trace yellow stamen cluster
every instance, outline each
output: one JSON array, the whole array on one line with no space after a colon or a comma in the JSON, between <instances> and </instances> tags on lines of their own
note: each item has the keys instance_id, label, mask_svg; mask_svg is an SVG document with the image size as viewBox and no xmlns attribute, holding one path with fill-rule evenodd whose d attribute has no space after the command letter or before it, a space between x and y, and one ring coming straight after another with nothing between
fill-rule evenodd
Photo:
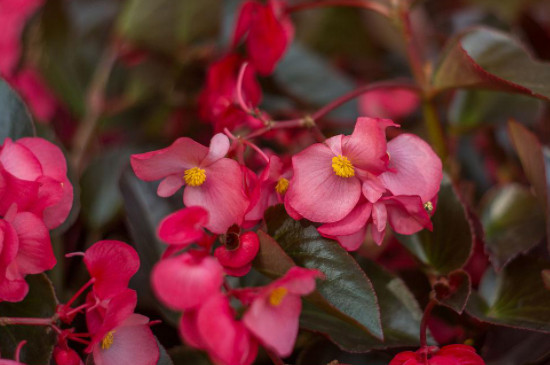
<instances>
[{"instance_id":1,"label":"yellow stamen cluster","mask_svg":"<svg viewBox=\"0 0 550 365\"><path fill-rule=\"evenodd\" d=\"M348 158L341 155L339 155L332 158L332 167L336 175L342 177L347 178L355 176L354 167Z\"/></svg>"},{"instance_id":2,"label":"yellow stamen cluster","mask_svg":"<svg viewBox=\"0 0 550 365\"><path fill-rule=\"evenodd\" d=\"M432 203L433 202L429 201L424 204L424 209L429 213L431 213L432 212L434 208Z\"/></svg>"},{"instance_id":3,"label":"yellow stamen cluster","mask_svg":"<svg viewBox=\"0 0 550 365\"><path fill-rule=\"evenodd\" d=\"M287 178L281 177L278 181L275 187L276 192L280 194L284 194L288 189L289 185L289 182Z\"/></svg>"},{"instance_id":4,"label":"yellow stamen cluster","mask_svg":"<svg viewBox=\"0 0 550 365\"><path fill-rule=\"evenodd\" d=\"M193 167L193 168L185 170L184 175L184 179L187 185L195 187L200 186L206 181L206 175L205 170L197 167Z\"/></svg>"},{"instance_id":5,"label":"yellow stamen cluster","mask_svg":"<svg viewBox=\"0 0 550 365\"><path fill-rule=\"evenodd\" d=\"M282 302L285 296L287 295L288 291L286 288L282 287L278 287L271 292L269 296L269 301L272 306L279 306Z\"/></svg>"},{"instance_id":6,"label":"yellow stamen cluster","mask_svg":"<svg viewBox=\"0 0 550 365\"><path fill-rule=\"evenodd\" d=\"M111 331L107 333L107 334L103 339L101 343L101 347L103 350L107 350L108 349L112 346L114 340L113 333L114 335L114 331Z\"/></svg>"}]
</instances>

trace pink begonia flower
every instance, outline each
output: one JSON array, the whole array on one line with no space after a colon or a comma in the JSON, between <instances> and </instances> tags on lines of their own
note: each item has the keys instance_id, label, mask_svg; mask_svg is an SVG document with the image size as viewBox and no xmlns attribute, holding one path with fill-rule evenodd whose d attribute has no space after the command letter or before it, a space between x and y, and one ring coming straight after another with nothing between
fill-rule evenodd
<instances>
[{"instance_id":1,"label":"pink begonia flower","mask_svg":"<svg viewBox=\"0 0 550 365\"><path fill-rule=\"evenodd\" d=\"M151 181L163 179L158 188L158 194L164 197L172 195L183 185L187 185L184 191L183 201L186 206L201 206L209 213L209 221L206 228L215 233L222 234L233 224L241 224L249 204L248 199L244 191L243 176L240 166L235 160L225 158L230 145L228 137L222 134L217 134L212 138L209 149L189 138L179 138L169 147L156 151L131 156L131 163L134 171L139 178L146 181Z\"/></svg>"},{"instance_id":2,"label":"pink begonia flower","mask_svg":"<svg viewBox=\"0 0 550 365\"><path fill-rule=\"evenodd\" d=\"M220 132L225 128L232 130L239 126L244 125L257 128L262 126L262 123L242 109L238 102L237 96L238 78L240 68L244 61L238 54L229 54L224 57L210 66L207 72L207 76L205 86L200 95L198 103L199 107L199 115L205 120L213 124L215 131ZM250 66L246 68L242 84L242 95L245 102L250 107L256 107L262 98L262 94L260 86L255 76L254 68Z\"/></svg>"},{"instance_id":3,"label":"pink begonia flower","mask_svg":"<svg viewBox=\"0 0 550 365\"><path fill-rule=\"evenodd\" d=\"M359 98L359 114L370 117L393 119L399 119L412 113L420 105L420 99L414 90L404 89L378 89L362 94Z\"/></svg>"},{"instance_id":4,"label":"pink begonia flower","mask_svg":"<svg viewBox=\"0 0 550 365\"><path fill-rule=\"evenodd\" d=\"M0 219L0 301L17 302L23 300L28 292L29 288L24 278L28 274L38 274L53 268L56 262L50 240L49 232L40 218L29 212L18 212L15 203L7 212L4 219Z\"/></svg>"},{"instance_id":5,"label":"pink begonia flower","mask_svg":"<svg viewBox=\"0 0 550 365\"><path fill-rule=\"evenodd\" d=\"M294 27L286 11L286 4L280 0L269 0L268 4L264 5L257 1L248 1L243 4L240 10L233 38L233 47L237 46L244 36L248 55L251 62L261 75L268 75L272 73L277 63L283 56L294 36Z\"/></svg>"},{"instance_id":6,"label":"pink begonia flower","mask_svg":"<svg viewBox=\"0 0 550 365\"><path fill-rule=\"evenodd\" d=\"M246 221L256 222L262 219L267 208L276 204L283 203L285 195L288 189L292 173L289 169L285 169L281 159L275 155L270 156L267 165L260 175L252 193L251 201L249 209L245 216Z\"/></svg>"},{"instance_id":7,"label":"pink begonia flower","mask_svg":"<svg viewBox=\"0 0 550 365\"><path fill-rule=\"evenodd\" d=\"M216 259L210 256L206 256L202 253L191 251L174 257L168 258L157 263L152 271L151 278L152 288L159 299L167 306L172 309L179 310L184 310L196 307L200 305L207 300L210 296L214 295L220 291L224 276L223 269Z\"/></svg>"},{"instance_id":8,"label":"pink begonia flower","mask_svg":"<svg viewBox=\"0 0 550 365\"><path fill-rule=\"evenodd\" d=\"M261 341L263 345L272 350L280 356L285 357L291 354L297 335L299 326L298 321L302 306L301 296L309 294L315 290L315 278L324 277L320 271L297 267L293 267L281 278L262 288L244 315L243 320L246 327Z\"/></svg>"},{"instance_id":9,"label":"pink begonia flower","mask_svg":"<svg viewBox=\"0 0 550 365\"><path fill-rule=\"evenodd\" d=\"M397 354L388 365L474 365L486 365L482 358L478 355L473 347L459 344L443 346L439 351L437 347L430 347L418 350L417 352L408 351ZM427 363L425 360L427 355Z\"/></svg>"},{"instance_id":10,"label":"pink begonia flower","mask_svg":"<svg viewBox=\"0 0 550 365\"><path fill-rule=\"evenodd\" d=\"M67 217L72 207L73 195L73 188L67 176L67 169L65 157L59 148L53 144L41 138L27 137L13 142L10 138L6 138L0 150L0 165L4 171L2 180L7 179L9 184L4 185L0 180L0 195L8 195L9 200L12 192L3 190L12 187L17 188L24 184L26 192L33 194L22 197L17 191L13 196L19 196L20 200L11 201L17 204L20 211L30 211L42 217L47 227L52 229L60 225ZM13 178L22 180L16 183ZM0 207L5 207L5 202Z\"/></svg>"},{"instance_id":11,"label":"pink begonia flower","mask_svg":"<svg viewBox=\"0 0 550 365\"><path fill-rule=\"evenodd\" d=\"M215 250L214 255L225 269L226 273L233 276L244 276L251 270L252 262L258 253L260 245L258 235L254 232L247 232L243 234L227 235L226 240L230 237L236 236L231 242L228 242L224 245L219 247Z\"/></svg>"},{"instance_id":12,"label":"pink begonia flower","mask_svg":"<svg viewBox=\"0 0 550 365\"><path fill-rule=\"evenodd\" d=\"M93 353L94 363L98 365L118 365L122 364L133 365L155 365L159 359L160 353L156 340L149 327L149 318L133 313L137 300L136 292L127 288L126 290L94 307L86 312L86 320L89 332L93 335L89 345L86 349L86 353ZM93 295L88 295L88 301L94 301Z\"/></svg>"},{"instance_id":13,"label":"pink begonia flower","mask_svg":"<svg viewBox=\"0 0 550 365\"><path fill-rule=\"evenodd\" d=\"M387 160L385 129L390 126L396 126L392 121L383 119L359 118L351 136L338 135L327 139L324 144L318 143L309 147L292 158L294 174L285 197L285 205L287 204L301 216L311 221L327 223L339 221L351 212L359 201L363 191L372 189L373 184L371 180L375 179L375 174L379 174L386 170Z\"/></svg>"},{"instance_id":14,"label":"pink begonia flower","mask_svg":"<svg viewBox=\"0 0 550 365\"><path fill-rule=\"evenodd\" d=\"M115 296L121 292L126 290L130 279L138 270L140 265L139 256L133 247L121 241L111 240L103 240L95 243L84 252L84 262L91 277L95 280L93 284L93 292L98 299L103 300Z\"/></svg>"},{"instance_id":15,"label":"pink begonia flower","mask_svg":"<svg viewBox=\"0 0 550 365\"><path fill-rule=\"evenodd\" d=\"M67 346L66 343L61 345L58 343L54 349L53 353L53 357L57 365L85 365L81 359L77 353L72 349Z\"/></svg>"},{"instance_id":16,"label":"pink begonia flower","mask_svg":"<svg viewBox=\"0 0 550 365\"><path fill-rule=\"evenodd\" d=\"M257 355L258 347L257 342L240 321L235 320L235 311L230 307L228 298L220 293L212 296L202 305L198 308L186 311L182 315L180 323L180 333L187 344L207 352L215 364L225 365L248 365L252 363Z\"/></svg>"},{"instance_id":17,"label":"pink begonia flower","mask_svg":"<svg viewBox=\"0 0 550 365\"><path fill-rule=\"evenodd\" d=\"M191 206L177 211L167 216L159 223L158 230L158 235L161 240L171 245L176 245L183 248L194 242L198 241L203 237L204 233L203 227L208 223L208 213L204 208L197 206Z\"/></svg>"}]
</instances>

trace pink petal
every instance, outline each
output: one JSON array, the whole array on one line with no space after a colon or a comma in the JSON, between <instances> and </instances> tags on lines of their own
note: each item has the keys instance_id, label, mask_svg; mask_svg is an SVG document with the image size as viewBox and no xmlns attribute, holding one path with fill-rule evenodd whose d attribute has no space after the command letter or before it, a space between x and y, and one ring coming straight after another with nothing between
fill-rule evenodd
<instances>
[{"instance_id":1,"label":"pink petal","mask_svg":"<svg viewBox=\"0 0 550 365\"><path fill-rule=\"evenodd\" d=\"M179 190L185 183L183 175L170 175L162 180L157 189L157 194L161 197L167 197L171 196Z\"/></svg>"},{"instance_id":2,"label":"pink petal","mask_svg":"<svg viewBox=\"0 0 550 365\"><path fill-rule=\"evenodd\" d=\"M16 144L21 144L30 150L38 160L41 166L42 173L47 176L60 181L66 180L67 168L65 157L60 148L47 140L40 138L29 137L17 140Z\"/></svg>"},{"instance_id":3,"label":"pink petal","mask_svg":"<svg viewBox=\"0 0 550 365\"><path fill-rule=\"evenodd\" d=\"M226 135L222 133L218 133L213 136L211 140L208 153L206 157L200 166L206 167L224 157L225 157L230 147L229 139Z\"/></svg>"},{"instance_id":4,"label":"pink petal","mask_svg":"<svg viewBox=\"0 0 550 365\"><path fill-rule=\"evenodd\" d=\"M104 299L117 294L126 288L131 277L138 271L140 263L137 252L130 246L124 242L113 240L103 240L96 243L86 250L84 258L84 262L90 274L95 280L93 288L95 293L99 298Z\"/></svg>"},{"instance_id":5,"label":"pink petal","mask_svg":"<svg viewBox=\"0 0 550 365\"><path fill-rule=\"evenodd\" d=\"M0 278L0 300L11 302L18 302L23 300L27 294L29 289L28 285L23 278L19 278L11 280L6 278Z\"/></svg>"},{"instance_id":6,"label":"pink petal","mask_svg":"<svg viewBox=\"0 0 550 365\"><path fill-rule=\"evenodd\" d=\"M363 195L366 197L369 202L374 203L379 200L382 195L386 190L386 189L381 182L378 177L373 175L369 175L368 179L361 180L363 181L362 188Z\"/></svg>"},{"instance_id":7,"label":"pink petal","mask_svg":"<svg viewBox=\"0 0 550 365\"><path fill-rule=\"evenodd\" d=\"M41 165L36 156L25 146L16 142L12 142L10 138L6 138L3 146L0 152L0 162L9 173L20 179L33 181L39 178L43 173Z\"/></svg>"},{"instance_id":8,"label":"pink petal","mask_svg":"<svg viewBox=\"0 0 550 365\"><path fill-rule=\"evenodd\" d=\"M385 225L382 229L383 230L378 230L374 224L371 224L370 227L371 231L371 235L376 244L379 246L382 244L385 235L386 229Z\"/></svg>"},{"instance_id":9,"label":"pink petal","mask_svg":"<svg viewBox=\"0 0 550 365\"><path fill-rule=\"evenodd\" d=\"M363 243L365 239L367 228L366 224L353 234L341 236L336 236L335 239L339 242L342 247L348 251L354 251L359 249Z\"/></svg>"},{"instance_id":10,"label":"pink petal","mask_svg":"<svg viewBox=\"0 0 550 365\"><path fill-rule=\"evenodd\" d=\"M238 16L234 31L232 43L231 47L233 48L237 47L241 40L249 30L251 22L261 6L262 5L255 1L247 1L241 4Z\"/></svg>"},{"instance_id":11,"label":"pink petal","mask_svg":"<svg viewBox=\"0 0 550 365\"><path fill-rule=\"evenodd\" d=\"M102 349L99 343L95 346L93 351L94 361L97 365L156 365L160 355L158 346L155 338L148 324L148 318L138 314L133 314L113 332L113 344L107 349ZM141 319L146 323L135 324L136 319Z\"/></svg>"},{"instance_id":12,"label":"pink petal","mask_svg":"<svg viewBox=\"0 0 550 365\"><path fill-rule=\"evenodd\" d=\"M285 195L289 205L302 216L312 221L329 223L340 220L350 213L358 201L361 193L361 183L356 177L345 178L335 175L332 166L332 159L334 155L326 145L320 144L315 144L293 157L294 176Z\"/></svg>"},{"instance_id":13,"label":"pink petal","mask_svg":"<svg viewBox=\"0 0 550 365\"><path fill-rule=\"evenodd\" d=\"M0 219L0 280L6 275L6 271L8 266L14 261L19 250L19 241L17 233L12 224L5 220Z\"/></svg>"},{"instance_id":14,"label":"pink petal","mask_svg":"<svg viewBox=\"0 0 550 365\"><path fill-rule=\"evenodd\" d=\"M203 228L208 223L208 213L204 208L196 206L192 206L177 211L164 218L159 224L158 231L159 238L169 244L183 245L192 243L200 239L204 233Z\"/></svg>"},{"instance_id":15,"label":"pink petal","mask_svg":"<svg viewBox=\"0 0 550 365\"><path fill-rule=\"evenodd\" d=\"M217 258L221 265L227 268L237 269L249 265L256 256L259 250L260 245L258 235L254 232L247 232L239 236L239 244L237 248L233 249L229 249L225 246L222 245L215 250L214 255Z\"/></svg>"},{"instance_id":16,"label":"pink petal","mask_svg":"<svg viewBox=\"0 0 550 365\"><path fill-rule=\"evenodd\" d=\"M360 115L371 117L395 119L398 119L406 116L413 112L418 106L420 101L416 92L408 89L378 89L361 95L359 99L359 107Z\"/></svg>"},{"instance_id":17,"label":"pink petal","mask_svg":"<svg viewBox=\"0 0 550 365\"><path fill-rule=\"evenodd\" d=\"M417 136L410 134L401 134L388 143L388 151L390 155L390 170L380 175L379 178L390 191L395 195L419 195L424 203L436 195L439 190L440 184L442 177L442 165L440 160L429 145Z\"/></svg>"},{"instance_id":18,"label":"pink petal","mask_svg":"<svg viewBox=\"0 0 550 365\"><path fill-rule=\"evenodd\" d=\"M289 293L301 295L307 295L314 291L315 287L315 278L324 278L324 274L320 270L302 268L302 267L295 266L290 268L284 276L273 282L269 286L270 288L275 287L283 286L288 289Z\"/></svg>"},{"instance_id":19,"label":"pink petal","mask_svg":"<svg viewBox=\"0 0 550 365\"><path fill-rule=\"evenodd\" d=\"M318 228L319 233L325 236L346 236L357 232L365 225L371 214L372 204L367 202L363 202L358 204L348 215L341 220L337 222L324 224Z\"/></svg>"},{"instance_id":20,"label":"pink petal","mask_svg":"<svg viewBox=\"0 0 550 365\"><path fill-rule=\"evenodd\" d=\"M386 204L388 215L388 220L390 225L395 232L403 234L413 234L425 228L432 229L432 225L429 214L425 210L421 200L418 196L398 196L388 198L383 202Z\"/></svg>"},{"instance_id":21,"label":"pink petal","mask_svg":"<svg viewBox=\"0 0 550 365\"><path fill-rule=\"evenodd\" d=\"M179 256L163 260L156 264L153 269L151 278L152 282L152 286L156 294L163 303L172 309L181 310L197 307L205 301L211 296L219 292L223 281L223 269L214 257L206 257L201 259L197 259L186 253Z\"/></svg>"},{"instance_id":22,"label":"pink petal","mask_svg":"<svg viewBox=\"0 0 550 365\"><path fill-rule=\"evenodd\" d=\"M44 225L42 221L32 213L23 212L17 214L13 220L12 224L17 233L19 240L19 248L16 259L17 264L20 272L24 274L37 274L53 268L56 264L56 260L52 248L48 229Z\"/></svg>"},{"instance_id":23,"label":"pink petal","mask_svg":"<svg viewBox=\"0 0 550 365\"><path fill-rule=\"evenodd\" d=\"M233 224L241 224L249 202L243 190L243 176L239 164L234 160L222 158L206 168L206 181L200 186L195 187L191 186L186 187L184 193L184 204L187 206L200 206L207 210L210 218L206 228L215 233L222 234Z\"/></svg>"},{"instance_id":24,"label":"pink petal","mask_svg":"<svg viewBox=\"0 0 550 365\"><path fill-rule=\"evenodd\" d=\"M202 337L199 330L197 322L197 317L199 308L196 308L185 310L182 314L179 325L180 335L188 345L194 347L198 349L206 350L207 346Z\"/></svg>"},{"instance_id":25,"label":"pink petal","mask_svg":"<svg viewBox=\"0 0 550 365\"><path fill-rule=\"evenodd\" d=\"M209 150L204 146L187 137L183 137L177 139L173 144L166 148L155 151L139 154L131 155L131 165L136 175L141 179L147 181L154 181L168 176L177 174L183 176L185 169L199 166L200 163L206 156Z\"/></svg>"},{"instance_id":26,"label":"pink petal","mask_svg":"<svg viewBox=\"0 0 550 365\"><path fill-rule=\"evenodd\" d=\"M16 204L19 210L25 210L38 199L38 194L40 186L39 182L20 179L11 174L3 168L0 163L0 215L5 215L12 204Z\"/></svg>"},{"instance_id":27,"label":"pink petal","mask_svg":"<svg viewBox=\"0 0 550 365\"><path fill-rule=\"evenodd\" d=\"M387 221L388 216L385 204L381 202L378 202L373 205L372 211L373 225L376 229L377 231L381 232L385 229L387 222Z\"/></svg>"},{"instance_id":28,"label":"pink petal","mask_svg":"<svg viewBox=\"0 0 550 365\"><path fill-rule=\"evenodd\" d=\"M263 345L275 351L279 356L286 357L291 355L298 331L298 321L302 304L299 295L287 294L278 306L271 305L268 296L266 296L254 301L245 314L243 318L244 324L254 335L260 339Z\"/></svg>"},{"instance_id":29,"label":"pink petal","mask_svg":"<svg viewBox=\"0 0 550 365\"><path fill-rule=\"evenodd\" d=\"M351 136L344 137L342 150L344 155L349 158L352 163L356 168L363 169L375 174L378 174L386 170L387 156L387 147L386 142L385 129L390 126L398 126L390 120L386 119L370 118L358 118L355 128Z\"/></svg>"}]
</instances>

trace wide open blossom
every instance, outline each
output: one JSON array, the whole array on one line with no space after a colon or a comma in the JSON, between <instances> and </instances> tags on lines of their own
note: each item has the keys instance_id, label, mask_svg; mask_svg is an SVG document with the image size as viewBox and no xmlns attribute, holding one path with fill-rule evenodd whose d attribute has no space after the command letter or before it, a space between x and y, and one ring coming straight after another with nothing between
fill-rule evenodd
<instances>
[{"instance_id":1,"label":"wide open blossom","mask_svg":"<svg viewBox=\"0 0 550 365\"><path fill-rule=\"evenodd\" d=\"M73 188L67 176L67 169L65 157L59 148L53 144L41 138L28 137L13 142L10 138L6 138L0 150L0 194L3 198L0 204L0 215L15 202L19 211L27 211L32 212L41 217L48 228L52 229L60 225L67 217L72 207L73 193Z\"/></svg>"},{"instance_id":2,"label":"wide open blossom","mask_svg":"<svg viewBox=\"0 0 550 365\"><path fill-rule=\"evenodd\" d=\"M243 4L240 10L233 38L233 47L237 46L244 37L248 56L251 63L258 71L262 75L268 75L272 73L277 63L282 57L294 37L294 27L286 11L286 4L280 0L270 0L265 6L257 1L248 1Z\"/></svg>"},{"instance_id":3,"label":"wide open blossom","mask_svg":"<svg viewBox=\"0 0 550 365\"><path fill-rule=\"evenodd\" d=\"M199 97L199 115L205 120L213 124L215 131L221 131L225 128L232 130L237 127L243 125L247 125L251 127L259 127L263 125L261 122L243 110L238 101L237 94L239 70L244 61L238 54L229 54L211 65L208 69L205 86ZM258 105L262 97L260 85L256 79L255 72L253 67L247 67L244 74L242 82L241 90L243 98L247 106L254 108Z\"/></svg>"},{"instance_id":4,"label":"wide open blossom","mask_svg":"<svg viewBox=\"0 0 550 365\"><path fill-rule=\"evenodd\" d=\"M244 324L266 347L274 351L281 357L285 357L291 354L297 335L299 325L298 321L302 306L301 296L309 294L315 290L315 278L322 277L322 273L316 270L305 269L300 267L293 267L281 278L274 281L260 290L243 317Z\"/></svg>"},{"instance_id":5,"label":"wide open blossom","mask_svg":"<svg viewBox=\"0 0 550 365\"><path fill-rule=\"evenodd\" d=\"M402 134L388 143L388 151L389 159L388 170L377 176L377 182L382 189L383 195L375 199L369 194L365 194L351 212L340 221L324 224L317 229L323 236L338 240L343 247L350 251L358 249L362 243L369 225L373 239L377 244L381 244L388 223L395 232L402 234L413 234L424 228L432 229L430 217L436 207L437 195L442 177L442 166L440 160L428 144L418 137L410 134Z\"/></svg>"},{"instance_id":6,"label":"wide open blossom","mask_svg":"<svg viewBox=\"0 0 550 365\"><path fill-rule=\"evenodd\" d=\"M458 344L441 347L439 351L437 347L430 347L416 351L417 352L408 351L400 353L393 358L389 365L484 365L485 363L481 357L477 355L474 348L470 346ZM425 360L427 355L427 363Z\"/></svg>"},{"instance_id":7,"label":"wide open blossom","mask_svg":"<svg viewBox=\"0 0 550 365\"><path fill-rule=\"evenodd\" d=\"M235 312L229 303L229 299L220 292L211 297L199 307L183 312L180 323L180 333L186 343L193 347L207 351L214 363L226 365L248 365L252 363L257 355L258 347L257 342L240 320L235 320Z\"/></svg>"},{"instance_id":8,"label":"wide open blossom","mask_svg":"<svg viewBox=\"0 0 550 365\"><path fill-rule=\"evenodd\" d=\"M382 194L383 189L377 186L381 185L376 181L376 176L387 170L388 158L386 144L385 129L390 126L396 126L392 121L383 119L359 118L351 136L338 135L328 139L323 144L318 143L311 146L293 157L294 176L291 181L284 202L301 216L312 221L327 223L339 221L348 215L354 208L362 195L378 197Z\"/></svg>"},{"instance_id":9,"label":"wide open blossom","mask_svg":"<svg viewBox=\"0 0 550 365\"><path fill-rule=\"evenodd\" d=\"M0 222L0 301L18 302L24 299L29 289L28 285L24 278L28 274L38 274L53 268L56 262L51 245L49 233L42 220L32 213L17 211L17 207L14 203Z\"/></svg>"},{"instance_id":10,"label":"wide open blossom","mask_svg":"<svg viewBox=\"0 0 550 365\"><path fill-rule=\"evenodd\" d=\"M159 185L157 193L161 196L166 197L173 194L185 184L183 201L186 206L201 206L209 213L209 222L205 227L211 231L219 234L224 233L232 224L241 224L249 202L244 190L243 177L240 166L235 160L224 158L228 151L230 145L228 137L222 134L217 134L212 138L209 149L189 138L179 138L169 147L156 151L131 156L131 163L134 171L138 177L146 181L163 180Z\"/></svg>"},{"instance_id":11,"label":"wide open blossom","mask_svg":"<svg viewBox=\"0 0 550 365\"><path fill-rule=\"evenodd\" d=\"M86 320L89 332L92 336L90 344L86 349L86 353L92 353L96 365L155 365L160 355L156 340L149 326L149 318L133 313L137 300L136 292L127 288L115 296L96 305L86 312ZM86 300L92 304L96 301L91 292Z\"/></svg>"}]
</instances>

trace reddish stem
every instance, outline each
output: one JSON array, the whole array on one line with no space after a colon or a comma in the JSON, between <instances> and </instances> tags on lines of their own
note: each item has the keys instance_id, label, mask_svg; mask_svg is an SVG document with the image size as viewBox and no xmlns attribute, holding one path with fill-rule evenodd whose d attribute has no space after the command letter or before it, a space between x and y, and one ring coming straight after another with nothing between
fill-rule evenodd
<instances>
[{"instance_id":1,"label":"reddish stem","mask_svg":"<svg viewBox=\"0 0 550 365\"><path fill-rule=\"evenodd\" d=\"M316 8L325 7L339 6L354 7L362 8L374 11L386 17L390 17L390 10L386 7L380 4L366 0L322 0L320 1L306 2L292 6L287 7L287 12L289 13Z\"/></svg>"},{"instance_id":2,"label":"reddish stem","mask_svg":"<svg viewBox=\"0 0 550 365\"><path fill-rule=\"evenodd\" d=\"M237 95L237 100L241 108L246 112L250 114L253 114L253 112L246 104L244 100L243 93L242 94L244 78L247 66L248 66L248 62L245 62L241 65L238 76L236 89Z\"/></svg>"},{"instance_id":3,"label":"reddish stem","mask_svg":"<svg viewBox=\"0 0 550 365\"><path fill-rule=\"evenodd\" d=\"M424 311L420 326L420 343L421 349L427 347L427 323L433 309L437 303L435 299L432 298L428 303Z\"/></svg>"},{"instance_id":4,"label":"reddish stem","mask_svg":"<svg viewBox=\"0 0 550 365\"><path fill-rule=\"evenodd\" d=\"M250 147L259 154L266 163L270 162L269 161L269 157L257 146L253 143L245 139L243 139L242 142Z\"/></svg>"},{"instance_id":5,"label":"reddish stem","mask_svg":"<svg viewBox=\"0 0 550 365\"><path fill-rule=\"evenodd\" d=\"M282 359L276 354L270 350L266 348L266 352L270 358L274 365L285 365Z\"/></svg>"},{"instance_id":6,"label":"reddish stem","mask_svg":"<svg viewBox=\"0 0 550 365\"><path fill-rule=\"evenodd\" d=\"M88 282L83 285L64 306L69 307L85 290L95 282L95 278L91 278Z\"/></svg>"},{"instance_id":7,"label":"reddish stem","mask_svg":"<svg viewBox=\"0 0 550 365\"><path fill-rule=\"evenodd\" d=\"M19 317L0 317L0 326L13 325L23 325L46 326L50 326L54 324L56 319L55 317L45 318Z\"/></svg>"},{"instance_id":8,"label":"reddish stem","mask_svg":"<svg viewBox=\"0 0 550 365\"><path fill-rule=\"evenodd\" d=\"M20 342L16 348L15 355L15 360L18 364L20 361L20 353L22 349L22 348L27 342L28 341L24 340Z\"/></svg>"}]
</instances>

